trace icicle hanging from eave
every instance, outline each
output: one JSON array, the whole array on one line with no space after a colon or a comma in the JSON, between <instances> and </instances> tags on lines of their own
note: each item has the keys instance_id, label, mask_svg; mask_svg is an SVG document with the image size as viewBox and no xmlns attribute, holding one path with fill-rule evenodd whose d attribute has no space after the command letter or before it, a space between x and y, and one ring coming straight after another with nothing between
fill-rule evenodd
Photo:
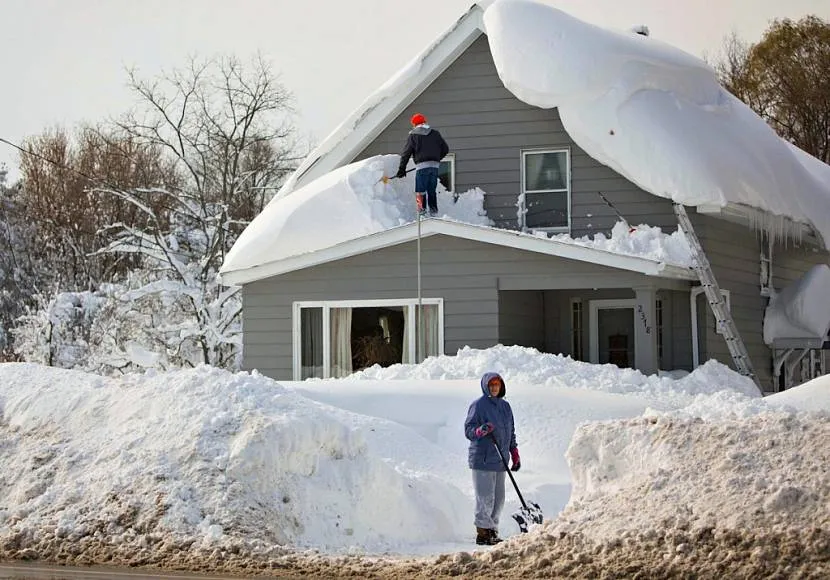
<instances>
[{"instance_id":1,"label":"icicle hanging from eave","mask_svg":"<svg viewBox=\"0 0 830 580\"><path fill-rule=\"evenodd\" d=\"M790 239L797 244L803 243L804 228L804 224L795 221L785 216L777 215L752 207L742 207L742 209L748 216L750 228L756 232L766 233L772 243L781 242L786 248Z\"/></svg>"}]
</instances>

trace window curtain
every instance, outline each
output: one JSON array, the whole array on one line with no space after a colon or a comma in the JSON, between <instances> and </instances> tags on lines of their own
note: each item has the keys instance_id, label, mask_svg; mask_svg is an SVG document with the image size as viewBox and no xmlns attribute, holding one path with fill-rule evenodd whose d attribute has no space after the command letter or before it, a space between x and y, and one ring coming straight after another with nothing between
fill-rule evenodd
<instances>
[{"instance_id":1,"label":"window curtain","mask_svg":"<svg viewBox=\"0 0 830 580\"><path fill-rule=\"evenodd\" d=\"M437 356L439 352L439 309L438 305L425 305L423 307L423 320L418 319L419 313L417 305L412 308L415 313L416 341L416 345L415 362L421 362L430 356ZM405 333L404 346L404 354L408 353L408 341ZM418 336L418 332L421 327L423 324L423 329L422 336Z\"/></svg>"},{"instance_id":2,"label":"window curtain","mask_svg":"<svg viewBox=\"0 0 830 580\"><path fill-rule=\"evenodd\" d=\"M336 378L343 377L352 373L352 350L351 346L352 324L352 308L330 308L330 376Z\"/></svg>"},{"instance_id":3,"label":"window curtain","mask_svg":"<svg viewBox=\"0 0 830 580\"><path fill-rule=\"evenodd\" d=\"M438 305L424 305L424 316L423 327L424 341L423 358L431 356L437 356L439 352L439 309Z\"/></svg>"},{"instance_id":4,"label":"window curtain","mask_svg":"<svg viewBox=\"0 0 830 580\"><path fill-rule=\"evenodd\" d=\"M323 378L323 308L317 308L304 308L300 309L301 327L300 331L301 343L301 380L314 377Z\"/></svg>"},{"instance_id":5,"label":"window curtain","mask_svg":"<svg viewBox=\"0 0 830 580\"><path fill-rule=\"evenodd\" d=\"M411 364L414 362L410 354L410 338L409 333L411 325L410 316L410 312L414 312L414 308L404 307L404 326L403 331L402 354L402 364Z\"/></svg>"}]
</instances>

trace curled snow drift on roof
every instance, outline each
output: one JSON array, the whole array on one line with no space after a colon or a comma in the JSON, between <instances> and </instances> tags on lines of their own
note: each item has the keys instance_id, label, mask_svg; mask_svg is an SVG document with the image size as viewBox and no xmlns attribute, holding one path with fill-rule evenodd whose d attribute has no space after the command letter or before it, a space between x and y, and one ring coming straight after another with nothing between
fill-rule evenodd
<instances>
[{"instance_id":1,"label":"curled snow drift on roof","mask_svg":"<svg viewBox=\"0 0 830 580\"><path fill-rule=\"evenodd\" d=\"M810 339L823 341L830 330L830 268L825 264L818 264L771 299L765 313L764 326L764 341L770 345L777 339Z\"/></svg>"},{"instance_id":2,"label":"curled snow drift on roof","mask_svg":"<svg viewBox=\"0 0 830 580\"><path fill-rule=\"evenodd\" d=\"M320 177L289 195L273 199L242 233L226 257L220 272L243 269L322 249L408 223L416 220L416 205L414 197L414 171L403 179L392 179L385 185L380 179L396 173L400 158L397 154L373 157L341 167ZM439 185L438 200L439 216L479 225L490 225L483 209L484 194L479 189L463 193L455 201L452 194Z\"/></svg>"},{"instance_id":3,"label":"curled snow drift on roof","mask_svg":"<svg viewBox=\"0 0 830 580\"><path fill-rule=\"evenodd\" d=\"M484 24L497 70L504 85L520 100L541 108L557 108L567 132L589 155L619 172L645 190L687 205L744 204L814 225L826 242L830 240L830 179L820 180L815 171L805 170L804 162L762 119L718 84L715 73L702 61L678 49L639 34L609 31L579 20L555 8L532 0L497 0L484 13Z\"/></svg>"}]
</instances>

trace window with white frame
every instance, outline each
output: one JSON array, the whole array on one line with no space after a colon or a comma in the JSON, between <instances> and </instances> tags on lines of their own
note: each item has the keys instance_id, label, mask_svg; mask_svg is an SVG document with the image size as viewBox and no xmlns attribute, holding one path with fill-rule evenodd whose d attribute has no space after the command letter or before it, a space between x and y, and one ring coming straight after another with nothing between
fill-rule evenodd
<instances>
[{"instance_id":1,"label":"window with white frame","mask_svg":"<svg viewBox=\"0 0 830 580\"><path fill-rule=\"evenodd\" d=\"M421 362L428 357L443 354L443 299L422 299L423 308L419 309L417 299L390 300L295 302L293 306L293 369L294 379L341 377L374 365L389 366L393 364Z\"/></svg>"},{"instance_id":2,"label":"window with white frame","mask_svg":"<svg viewBox=\"0 0 830 580\"><path fill-rule=\"evenodd\" d=\"M524 201L522 211L523 219L522 228L527 229L534 229L552 231L568 231L570 226L570 169L569 150L522 150L522 193Z\"/></svg>"},{"instance_id":3,"label":"window with white frame","mask_svg":"<svg viewBox=\"0 0 830 580\"><path fill-rule=\"evenodd\" d=\"M455 154L450 153L441 160L438 172L438 179L447 191L454 192L455 190Z\"/></svg>"}]
</instances>

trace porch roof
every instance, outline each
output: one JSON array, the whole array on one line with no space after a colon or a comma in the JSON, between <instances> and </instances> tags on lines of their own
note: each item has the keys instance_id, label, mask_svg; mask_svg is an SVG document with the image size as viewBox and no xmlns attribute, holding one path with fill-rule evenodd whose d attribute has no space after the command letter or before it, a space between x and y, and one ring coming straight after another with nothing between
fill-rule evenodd
<instances>
[{"instance_id":1,"label":"porch roof","mask_svg":"<svg viewBox=\"0 0 830 580\"><path fill-rule=\"evenodd\" d=\"M590 263L661 278L692 281L698 279L692 269L662 262L653 259L618 253L605 249L587 247L554 239L541 238L531 234L515 231L475 225L443 219L432 218L421 221L421 237L444 235L537 253ZM222 273L222 282L227 285L240 285L283 274L416 240L418 235L418 222L407 224L347 241L324 249Z\"/></svg>"}]
</instances>

